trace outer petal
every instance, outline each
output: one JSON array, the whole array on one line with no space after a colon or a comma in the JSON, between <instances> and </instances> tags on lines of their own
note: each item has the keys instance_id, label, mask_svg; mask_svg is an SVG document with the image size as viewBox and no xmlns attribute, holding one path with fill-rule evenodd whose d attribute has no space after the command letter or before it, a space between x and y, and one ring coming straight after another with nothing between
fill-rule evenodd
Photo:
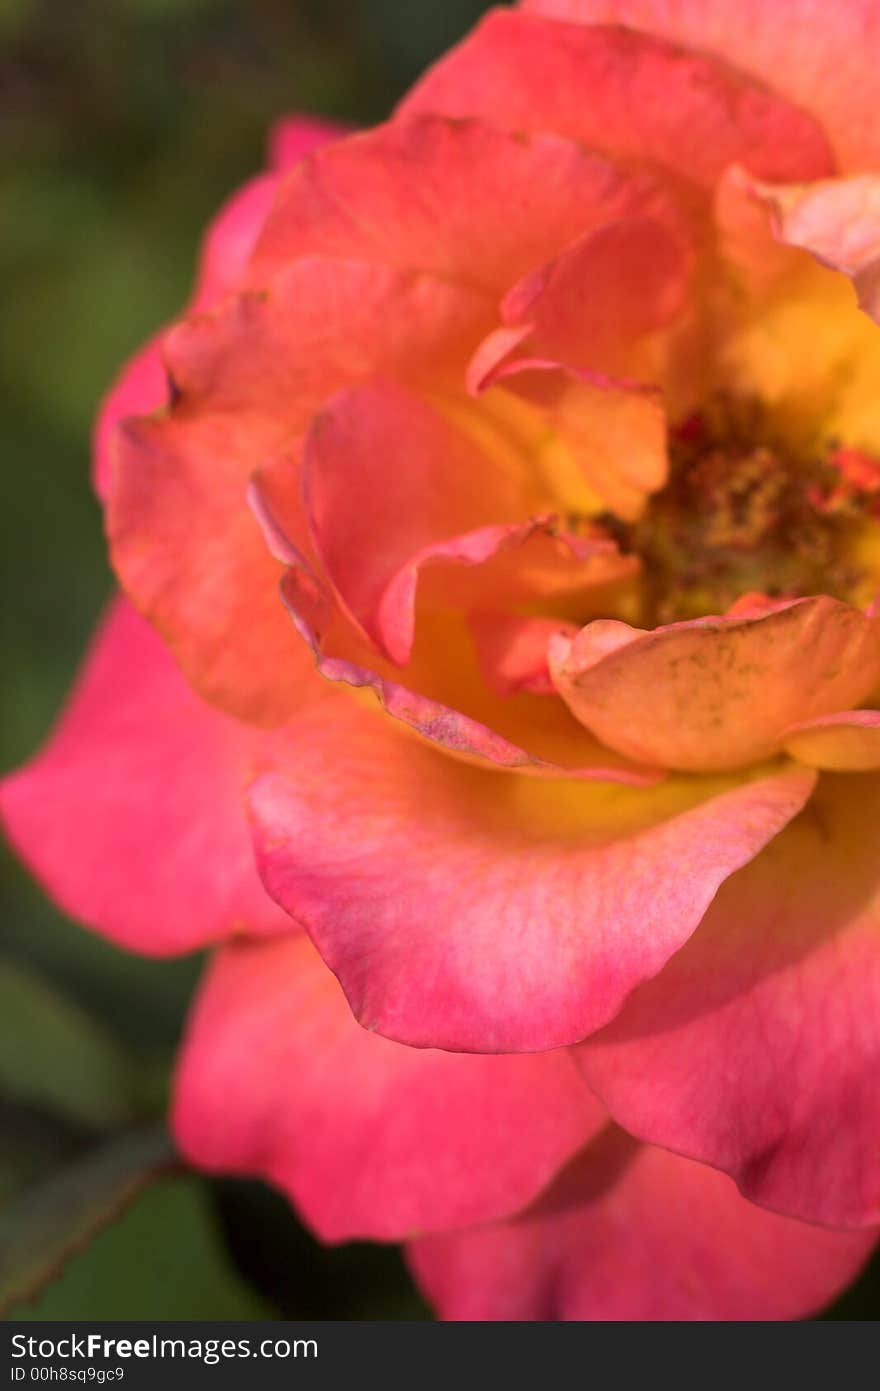
<instances>
[{"instance_id":1,"label":"outer petal","mask_svg":"<svg viewBox=\"0 0 880 1391\"><path fill-rule=\"evenodd\" d=\"M394 1239L503 1216L530 1201L561 1166L604 1122L604 1111L584 1086L566 1052L489 1057L405 1048L363 1030L353 1019L338 984L307 940L300 937L254 948L242 942L221 950L202 989L189 1028L177 1076L173 1127L184 1154L200 1168L261 1175L283 1188L325 1240Z\"/></svg>"},{"instance_id":2,"label":"outer petal","mask_svg":"<svg viewBox=\"0 0 880 1391\"><path fill-rule=\"evenodd\" d=\"M617 1120L631 1132L730 1171L748 1198L788 1214L838 1226L880 1222L880 895L880 777L874 774L824 778L807 810L754 862L724 886L695 937L657 980L636 993L618 1020L578 1053L585 1072Z\"/></svg>"},{"instance_id":3,"label":"outer petal","mask_svg":"<svg viewBox=\"0 0 880 1391\"><path fill-rule=\"evenodd\" d=\"M658 38L617 28L594 28L548 23L531 16L498 8L489 13L471 36L433 67L403 103L402 112L435 111L458 117L478 116L510 128L530 131L551 130L623 158L669 166L680 176L710 187L729 163L742 162L760 177L779 179L816 178L832 172L833 164L824 134L814 118L748 77L704 55L683 52ZM605 20L626 5L605 4ZM698 21L701 5L694 0L686 6ZM779 66L788 70L791 58L779 56ZM781 39L791 30L776 20ZM722 46L718 54L726 61L730 56ZM642 26L662 31L663 24ZM728 0L732 17L736 0Z\"/></svg>"},{"instance_id":4,"label":"outer petal","mask_svg":"<svg viewBox=\"0 0 880 1391\"><path fill-rule=\"evenodd\" d=\"M261 458L278 448L279 438L266 424L217 415L188 421L171 417L130 421L119 432L120 465L108 508L108 532L114 569L133 602L161 632L190 681L209 702L252 722L268 725L283 723L307 697L314 674L307 658L292 639L277 592L281 569L270 553L245 500L248 476Z\"/></svg>"},{"instance_id":5,"label":"outer petal","mask_svg":"<svg viewBox=\"0 0 880 1391\"><path fill-rule=\"evenodd\" d=\"M707 51L755 76L817 116L827 131L844 168L875 167L880 163L880 137L875 116L876 94L876 54L880 45L880 12L873 0L846 0L842 3L816 5L815 0L787 0L769 5L762 0L634 0L520 0L523 9L554 18L588 24L623 24Z\"/></svg>"},{"instance_id":6,"label":"outer petal","mask_svg":"<svg viewBox=\"0 0 880 1391\"><path fill-rule=\"evenodd\" d=\"M107 519L113 562L124 588L167 638L189 678L208 699L239 716L269 723L283 721L297 707L310 664L296 641L277 595L279 570L245 501L251 473L298 439L321 400L343 386L380 370L407 371L454 348L470 325L480 335L482 302L447 285L375 266L317 260L303 260L277 279L268 293L231 298L210 315L199 316L178 327L167 340L166 353L178 396L168 417L129 424L121 443ZM298 498L298 475L292 466L289 487Z\"/></svg>"},{"instance_id":7,"label":"outer petal","mask_svg":"<svg viewBox=\"0 0 880 1391\"><path fill-rule=\"evenodd\" d=\"M256 873L242 802L242 784L258 746L251 731L205 706L194 697L158 638L127 604L117 600L104 621L71 702L45 749L29 764L3 781L0 803L12 843L63 909L127 948L159 955L188 950L239 931L275 933L295 927L263 890Z\"/></svg>"},{"instance_id":8,"label":"outer petal","mask_svg":"<svg viewBox=\"0 0 880 1391\"><path fill-rule=\"evenodd\" d=\"M299 725L296 753L274 746L275 766L252 787L251 799L260 864L268 889L309 931L330 968L339 976L356 1016L368 1027L410 1044L479 1051L528 1051L557 1047L583 1037L613 1016L636 983L656 973L696 927L723 878L748 861L802 807L814 780L807 770L779 770L737 787L721 781L673 779L651 790L501 776L441 756L407 738L373 713L342 702Z\"/></svg>"},{"instance_id":9,"label":"outer petal","mask_svg":"<svg viewBox=\"0 0 880 1391\"><path fill-rule=\"evenodd\" d=\"M350 133L350 127L344 124L305 114L287 115L273 125L269 139L269 161L272 168L284 173L323 145L342 138Z\"/></svg>"},{"instance_id":10,"label":"outer petal","mask_svg":"<svg viewBox=\"0 0 880 1391\"><path fill-rule=\"evenodd\" d=\"M646 215L668 202L651 175L627 171L565 139L543 133L526 137L477 122L425 115L396 120L317 153L286 179L255 252L251 277L257 285L297 257L315 255L375 260L401 268L417 269L501 296L515 280L591 228L616 217Z\"/></svg>"},{"instance_id":11,"label":"outer petal","mask_svg":"<svg viewBox=\"0 0 880 1391\"><path fill-rule=\"evenodd\" d=\"M827 1231L769 1214L745 1202L725 1176L658 1149L646 1147L611 1129L588 1149L526 1214L506 1223L423 1239L410 1248L409 1259L415 1275L443 1318L457 1320L704 1321L795 1320L818 1310L853 1278L876 1240L876 1234Z\"/></svg>"},{"instance_id":12,"label":"outer petal","mask_svg":"<svg viewBox=\"0 0 880 1391\"><path fill-rule=\"evenodd\" d=\"M584 628L573 642L556 638L549 654L555 685L578 718L608 745L633 759L684 770L731 769L778 753L789 725L854 706L866 697L880 676L880 621L829 597L796 600L754 617L707 618L671 625L647 632L602 619Z\"/></svg>"},{"instance_id":13,"label":"outer petal","mask_svg":"<svg viewBox=\"0 0 880 1391\"><path fill-rule=\"evenodd\" d=\"M148 413L165 406L168 398L168 383L161 352L161 334L152 339L126 362L100 405L93 432L93 486L100 500L105 501L109 491L116 432L119 422L129 416Z\"/></svg>"}]
</instances>

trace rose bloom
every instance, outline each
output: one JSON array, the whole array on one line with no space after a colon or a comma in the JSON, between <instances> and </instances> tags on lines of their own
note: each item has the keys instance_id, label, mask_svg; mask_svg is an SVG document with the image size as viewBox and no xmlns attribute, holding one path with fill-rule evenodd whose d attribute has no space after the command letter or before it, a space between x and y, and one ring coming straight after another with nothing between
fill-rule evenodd
<instances>
[{"instance_id":1,"label":"rose bloom","mask_svg":"<svg viewBox=\"0 0 880 1391\"><path fill-rule=\"evenodd\" d=\"M351 136L294 120L275 132L272 168L234 197L208 233L191 308L126 366L104 405L96 433L97 482L119 587L67 710L44 751L4 784L4 811L12 842L65 910L121 945L158 955L216 944L176 1068L172 1126L184 1156L209 1171L260 1175L283 1189L321 1239L406 1240L413 1274L442 1317L462 1319L792 1319L815 1312L852 1278L874 1243L880 1212L880 340L880 136L877 117L880 8L873 1L535 0L493 12L419 83L387 125Z\"/></svg>"}]
</instances>

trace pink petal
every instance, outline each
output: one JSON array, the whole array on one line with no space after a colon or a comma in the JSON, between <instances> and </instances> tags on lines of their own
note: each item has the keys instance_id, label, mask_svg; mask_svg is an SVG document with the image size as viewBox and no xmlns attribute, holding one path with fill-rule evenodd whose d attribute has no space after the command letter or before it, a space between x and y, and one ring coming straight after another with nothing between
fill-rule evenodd
<instances>
[{"instance_id":1,"label":"pink petal","mask_svg":"<svg viewBox=\"0 0 880 1391\"><path fill-rule=\"evenodd\" d=\"M766 1213L744 1201L725 1176L658 1149L642 1146L612 1128L590 1146L531 1209L515 1220L465 1231L426 1237L410 1246L409 1258L414 1274L442 1318L463 1321L770 1321L799 1319L818 1311L853 1279L876 1241L876 1233L848 1233L823 1230Z\"/></svg>"},{"instance_id":2,"label":"pink petal","mask_svg":"<svg viewBox=\"0 0 880 1391\"><path fill-rule=\"evenodd\" d=\"M635 1134L729 1171L749 1199L793 1216L841 1227L880 1222L880 950L880 862L876 831L880 822L880 777L873 775L824 778L808 809L751 864L724 885L700 929L659 978L635 994L618 1020L578 1053L583 1069L617 1120Z\"/></svg>"},{"instance_id":3,"label":"pink petal","mask_svg":"<svg viewBox=\"0 0 880 1391\"><path fill-rule=\"evenodd\" d=\"M352 701L302 718L295 750L274 742L272 769L254 783L251 799L260 868L271 894L308 929L329 966L339 976L355 1014L368 1027L410 1044L479 1051L525 1051L555 1048L583 1037L613 1016L635 984L655 974L692 933L724 878L752 858L803 805L814 782L808 770L779 770L737 787L720 780L673 780L648 790L593 783L506 777L442 757Z\"/></svg>"},{"instance_id":4,"label":"pink petal","mask_svg":"<svg viewBox=\"0 0 880 1391\"><path fill-rule=\"evenodd\" d=\"M815 0L786 0L786 4L769 4L761 0L620 0L521 0L522 9L556 19L592 24L622 24L703 50L757 78L815 116L826 130L844 168L876 167L880 161L880 139L876 119L876 54L880 45L880 14L874 0L849 0L816 6ZM790 178L817 176L796 174L763 176Z\"/></svg>"},{"instance_id":5,"label":"pink petal","mask_svg":"<svg viewBox=\"0 0 880 1391\"><path fill-rule=\"evenodd\" d=\"M481 669L487 682L498 694L507 695L523 689L543 694L556 694L549 671L547 651L550 638L560 633L572 639L577 631L574 625L548 618L523 616L485 612L473 614L470 619L478 645Z\"/></svg>"},{"instance_id":6,"label":"pink petal","mask_svg":"<svg viewBox=\"0 0 880 1391\"><path fill-rule=\"evenodd\" d=\"M485 17L474 33L431 69L402 104L402 113L439 112L456 117L479 117L518 131L550 130L622 158L669 166L680 176L711 187L728 164L742 162L760 177L784 180L821 177L834 169L822 128L813 117L733 67L735 48L713 46L723 62L675 48L658 38L621 29L547 23L534 16L498 8ZM790 73L797 59L781 45L797 41L790 23L773 22L772 7L755 0L747 20L739 18L736 46L748 45L755 29L774 29L780 41L776 71L761 74L772 88L782 72ZM665 0L645 0L646 29L679 37L676 24L651 15ZM626 0L604 4L596 0L589 18L612 21L627 10ZM549 0L545 11L564 18L582 18L576 3L570 10ZM699 32L701 10L700 0L685 1L684 7ZM738 12L735 0L714 0L711 9L726 8L730 22ZM852 62L847 50L838 71L843 75ZM811 24L807 40L821 53Z\"/></svg>"},{"instance_id":7,"label":"pink petal","mask_svg":"<svg viewBox=\"0 0 880 1391\"><path fill-rule=\"evenodd\" d=\"M813 767L839 772L880 770L880 710L853 710L841 714L824 717L792 727L784 735L784 749L793 757Z\"/></svg>"},{"instance_id":8,"label":"pink petal","mask_svg":"<svg viewBox=\"0 0 880 1391\"><path fill-rule=\"evenodd\" d=\"M194 296L188 312L208 309L226 295L239 288L256 241L274 202L279 179L274 175L262 175L252 180L230 198L209 228L202 245L198 277Z\"/></svg>"},{"instance_id":9,"label":"pink petal","mask_svg":"<svg viewBox=\"0 0 880 1391\"><path fill-rule=\"evenodd\" d=\"M342 138L351 133L351 127L342 123L304 114L287 115L273 125L269 139L269 161L271 168L280 172L286 172L322 146Z\"/></svg>"},{"instance_id":10,"label":"pink petal","mask_svg":"<svg viewBox=\"0 0 880 1391\"><path fill-rule=\"evenodd\" d=\"M535 515L535 509L552 498L536 486L532 465L525 452L505 444L503 435L489 442L469 430L482 425L476 408L466 406L462 423L448 421L440 409L398 384L379 379L334 395L313 419L306 439L302 490L316 553L344 608L367 639L397 665L406 665L412 656L417 588L442 607L473 606L472 590L517 592L531 601L546 590L575 589L617 578L631 566L608 538L572 538L567 545L553 515ZM456 569L477 572L464 584Z\"/></svg>"},{"instance_id":11,"label":"pink petal","mask_svg":"<svg viewBox=\"0 0 880 1391\"><path fill-rule=\"evenodd\" d=\"M338 393L312 421L305 449L303 492L317 553L344 604L360 627L396 664L405 665L412 651L415 593L419 568L430 560L443 557L473 566L489 558L527 511L530 489L525 459L513 451L503 460L486 450L419 397L391 382L376 381Z\"/></svg>"},{"instance_id":12,"label":"pink petal","mask_svg":"<svg viewBox=\"0 0 880 1391\"><path fill-rule=\"evenodd\" d=\"M577 718L612 748L637 761L690 771L729 769L766 758L780 750L788 726L854 706L866 697L880 677L880 621L836 600L821 597L796 600L753 616L697 619L646 632L601 620L586 626L571 644L559 639L550 651L552 679Z\"/></svg>"},{"instance_id":13,"label":"pink petal","mask_svg":"<svg viewBox=\"0 0 880 1391\"><path fill-rule=\"evenodd\" d=\"M242 802L242 784L260 745L250 730L202 705L192 694L159 639L129 605L117 599L100 628L71 701L42 753L3 781L0 806L13 845L65 911L122 945L155 956L185 951L240 931L264 934L293 930L293 925L264 892L255 871Z\"/></svg>"},{"instance_id":14,"label":"pink petal","mask_svg":"<svg viewBox=\"0 0 880 1391\"><path fill-rule=\"evenodd\" d=\"M200 1168L261 1176L282 1188L324 1240L336 1241L362 1237L389 1240L503 1216L530 1201L559 1168L604 1122L604 1112L584 1086L565 1051L517 1056L482 1056L403 1048L363 1029L353 1019L338 984L306 939L298 937L255 948L239 942L221 950L199 994L178 1067L172 1125L184 1155Z\"/></svg>"}]
</instances>

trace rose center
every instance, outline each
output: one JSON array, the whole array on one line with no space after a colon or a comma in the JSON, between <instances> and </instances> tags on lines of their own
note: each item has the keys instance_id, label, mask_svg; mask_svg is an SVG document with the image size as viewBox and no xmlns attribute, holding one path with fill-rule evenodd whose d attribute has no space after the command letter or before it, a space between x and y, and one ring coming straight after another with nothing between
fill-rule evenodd
<instances>
[{"instance_id":1,"label":"rose center","mask_svg":"<svg viewBox=\"0 0 880 1391\"><path fill-rule=\"evenodd\" d=\"M759 408L716 401L675 428L671 436L669 480L634 524L603 517L624 551L638 556L641 562L641 625L649 626L725 612L739 597L754 592L782 600L821 592L861 605L870 602L880 581L880 460L834 441L808 454L791 450L768 429Z\"/></svg>"}]
</instances>

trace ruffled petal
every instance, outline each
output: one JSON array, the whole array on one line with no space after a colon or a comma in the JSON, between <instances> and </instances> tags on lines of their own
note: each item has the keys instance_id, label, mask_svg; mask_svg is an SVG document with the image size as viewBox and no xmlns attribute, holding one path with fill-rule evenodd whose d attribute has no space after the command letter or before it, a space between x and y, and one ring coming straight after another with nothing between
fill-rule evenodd
<instances>
[{"instance_id":1,"label":"ruffled petal","mask_svg":"<svg viewBox=\"0 0 880 1391\"><path fill-rule=\"evenodd\" d=\"M130 416L149 413L166 406L169 394L168 381L162 357L161 334L152 339L125 363L99 408L93 433L93 486L99 499L105 502L109 492L116 438L116 432L119 422Z\"/></svg>"},{"instance_id":2,"label":"ruffled petal","mask_svg":"<svg viewBox=\"0 0 880 1391\"><path fill-rule=\"evenodd\" d=\"M513 701L501 702L480 682L475 690L465 659L470 657L467 627L463 622L424 624L427 655L409 665L403 678L378 655L352 641L352 630L324 586L305 566L293 564L282 580L282 594L296 630L313 656L318 671L327 681L376 696L383 712L432 747L471 764L546 777L618 783L633 787L653 786L664 779L664 771L640 766L603 747L569 716L560 702L546 702L525 694L515 709Z\"/></svg>"},{"instance_id":3,"label":"ruffled petal","mask_svg":"<svg viewBox=\"0 0 880 1391\"><path fill-rule=\"evenodd\" d=\"M108 534L114 568L129 597L166 639L187 678L207 701L236 716L266 726L283 723L308 699L315 678L312 663L293 638L277 591L282 569L270 553L245 499L249 474L262 457L279 448L279 434L264 422L217 415L185 420L172 414L165 418L128 420L119 435L119 468L108 506Z\"/></svg>"},{"instance_id":4,"label":"ruffled petal","mask_svg":"<svg viewBox=\"0 0 880 1391\"><path fill-rule=\"evenodd\" d=\"M518 278L591 228L619 217L650 213L658 202L658 185L648 173L633 173L556 135L512 133L478 121L454 121L428 114L396 120L321 151L287 177L255 251L251 278L258 285L296 258L312 255L374 260L403 269L420 270L500 297Z\"/></svg>"},{"instance_id":5,"label":"ruffled petal","mask_svg":"<svg viewBox=\"0 0 880 1391\"><path fill-rule=\"evenodd\" d=\"M737 786L720 780L672 779L649 790L593 783L497 775L442 756L354 702L340 702L298 722L296 748L272 744L273 767L251 788L251 803L261 872L272 895L308 929L363 1025L415 1045L479 1051L527 1051L554 1048L583 1037L613 1016L636 983L654 975L695 929L723 878L750 860L806 802L815 776L805 769L777 769Z\"/></svg>"},{"instance_id":6,"label":"ruffled petal","mask_svg":"<svg viewBox=\"0 0 880 1391\"><path fill-rule=\"evenodd\" d=\"M114 566L127 593L165 636L190 680L205 697L239 717L266 723L281 723L297 708L312 665L294 636L277 593L281 571L245 501L251 475L298 439L322 400L345 385L388 367L405 375L458 349L462 361L484 322L480 301L455 287L375 266L315 259L302 261L277 278L269 292L234 297L212 312L181 323L165 341L166 360L175 386L175 405L165 417L129 422L121 432L108 512L108 532ZM298 499L299 482L294 455L288 487Z\"/></svg>"},{"instance_id":7,"label":"ruffled petal","mask_svg":"<svg viewBox=\"0 0 880 1391\"><path fill-rule=\"evenodd\" d=\"M187 1034L176 1077L173 1128L184 1155L200 1168L260 1176L280 1186L325 1241L364 1238L393 1240L506 1215L527 1203L604 1122L604 1112L584 1085L565 1051L517 1056L480 1056L401 1047L361 1028L352 1017L338 984L306 938L298 937L271 944L234 944L221 950L201 988Z\"/></svg>"},{"instance_id":8,"label":"ruffled petal","mask_svg":"<svg viewBox=\"0 0 880 1391\"><path fill-rule=\"evenodd\" d=\"M405 665L412 652L416 582L421 565L444 559L474 566L488 559L526 514L530 489L525 460L511 451L506 457L491 453L415 394L391 382L375 381L336 394L313 419L304 450L303 494L316 551L343 604L365 634L396 664Z\"/></svg>"},{"instance_id":9,"label":"ruffled petal","mask_svg":"<svg viewBox=\"0 0 880 1391\"><path fill-rule=\"evenodd\" d=\"M199 260L199 270L190 310L204 310L233 290L241 277L273 200L277 181L274 176L265 175L250 181L229 200L210 227L203 242ZM106 503L119 448L117 427L126 417L149 414L167 406L172 391L163 355L164 332L160 332L125 364L99 409L94 434L94 485L100 499Z\"/></svg>"}]
</instances>

